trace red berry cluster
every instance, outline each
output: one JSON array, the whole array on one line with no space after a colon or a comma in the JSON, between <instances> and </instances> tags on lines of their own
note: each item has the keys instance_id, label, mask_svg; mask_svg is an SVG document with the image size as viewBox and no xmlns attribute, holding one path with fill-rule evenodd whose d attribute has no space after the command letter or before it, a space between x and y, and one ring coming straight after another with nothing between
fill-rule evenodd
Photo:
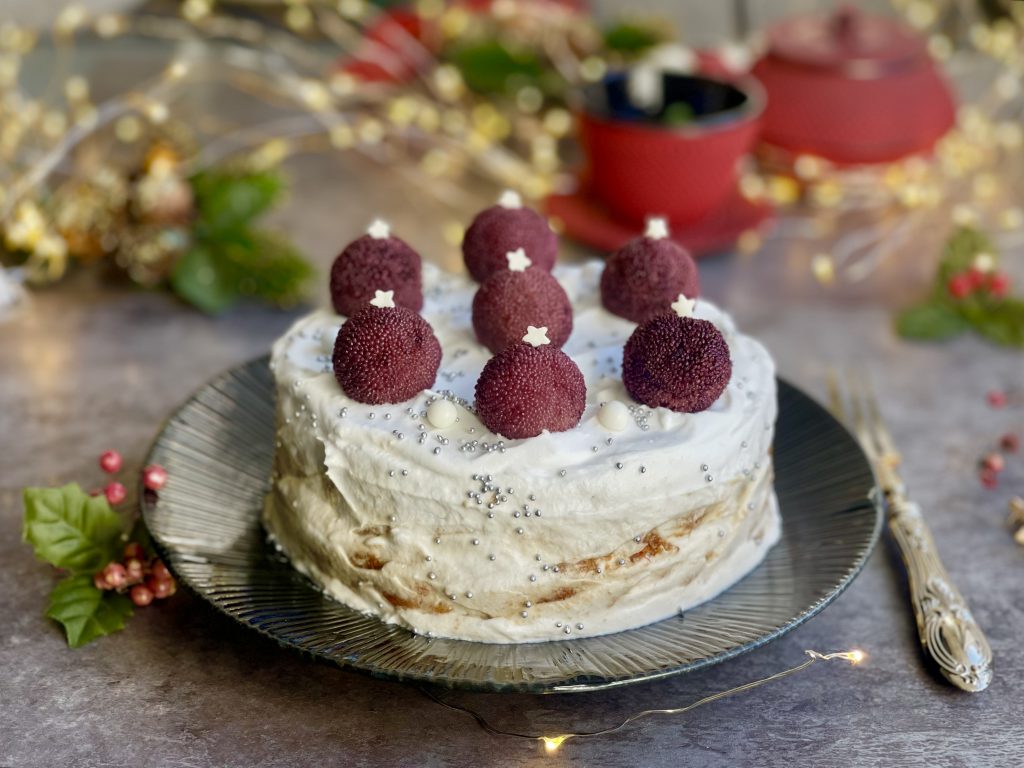
<instances>
[{"instance_id":1,"label":"red berry cluster","mask_svg":"<svg viewBox=\"0 0 1024 768\"><path fill-rule=\"evenodd\" d=\"M985 272L974 267L971 267L963 271L954 274L947 280L947 290L951 297L959 300L977 293L982 293L994 298L1003 298L1008 294L1011 286L1011 280L1007 273L1000 271Z\"/></svg>"},{"instance_id":2,"label":"red berry cluster","mask_svg":"<svg viewBox=\"0 0 1024 768\"><path fill-rule=\"evenodd\" d=\"M167 472L162 466L154 464L145 466L142 472L143 485L147 490L158 491L163 487L167 480ZM114 450L107 450L99 456L99 465L106 474L116 474L123 467L123 460L121 454ZM111 505L117 505L123 502L127 496L127 490L124 484L118 481L111 481L103 489L103 493ZM98 495L99 491L92 491L93 495Z\"/></svg>"},{"instance_id":3,"label":"red berry cluster","mask_svg":"<svg viewBox=\"0 0 1024 768\"><path fill-rule=\"evenodd\" d=\"M1010 432L1005 434L1000 438L999 447L1002 452L996 451L991 451L982 458L979 464L979 480L983 487L990 489L998 487L1000 473L1005 469L1005 459L1004 454L1016 453L1020 447L1020 437L1015 433Z\"/></svg>"},{"instance_id":4,"label":"red berry cluster","mask_svg":"<svg viewBox=\"0 0 1024 768\"><path fill-rule=\"evenodd\" d=\"M93 577L94 585L101 590L113 590L123 593L127 591L135 606L143 607L149 605L155 599L164 599L174 594L177 588L175 580L161 560L157 558L149 558L140 544L133 542L126 545L122 560L109 563Z\"/></svg>"},{"instance_id":5,"label":"red berry cluster","mask_svg":"<svg viewBox=\"0 0 1024 768\"><path fill-rule=\"evenodd\" d=\"M176 583L167 568L158 558L148 557L140 544L132 542L125 546L122 560L111 562L93 576L94 585L101 590L113 590L123 593L127 591L133 602L140 607L148 605L155 599L163 599L175 593ZM157 492L167 483L168 472L160 465L152 464L145 467L142 472L143 485L147 490ZM114 450L107 450L99 456L99 465L106 474L114 474L120 471L123 465L122 455ZM122 482L112 481L102 490L110 505L122 504L128 493Z\"/></svg>"}]
</instances>

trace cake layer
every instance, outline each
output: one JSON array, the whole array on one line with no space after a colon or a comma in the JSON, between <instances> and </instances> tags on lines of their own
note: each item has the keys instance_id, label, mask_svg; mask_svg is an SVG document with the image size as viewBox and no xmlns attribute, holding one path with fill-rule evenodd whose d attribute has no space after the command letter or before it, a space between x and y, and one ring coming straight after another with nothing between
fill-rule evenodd
<instances>
[{"instance_id":1,"label":"cake layer","mask_svg":"<svg viewBox=\"0 0 1024 768\"><path fill-rule=\"evenodd\" d=\"M265 525L298 568L345 604L421 633L489 642L527 642L620 631L658 620L711 598L750 571L779 536L778 515L771 483L770 447L776 411L774 366L761 344L736 332L730 318L707 301L698 302L696 316L714 322L729 343L734 375L722 397L707 412L685 414L633 405L620 380L621 348L635 326L601 308L597 286L602 265L591 263L554 271L575 306L575 329L564 349L579 364L588 384L587 407L577 429L523 440L505 440L489 432L472 413L473 387L490 353L475 340L469 314L475 283L427 266L424 273L426 300L423 312L445 350L435 390L397 406L368 406L351 400L337 387L330 361L333 341L344 318L319 311L297 322L273 349L279 428L274 487L265 510ZM432 398L447 397L458 405L459 420L445 430L434 429L424 415ZM622 432L608 432L598 418L601 403L617 400L631 407L632 420Z\"/></svg>"}]
</instances>

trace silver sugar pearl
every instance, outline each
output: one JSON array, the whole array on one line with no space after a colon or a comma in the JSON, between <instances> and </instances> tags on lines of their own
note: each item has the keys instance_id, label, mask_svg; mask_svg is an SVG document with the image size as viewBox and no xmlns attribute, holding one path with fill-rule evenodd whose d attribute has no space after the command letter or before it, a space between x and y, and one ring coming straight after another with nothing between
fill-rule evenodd
<instances>
[{"instance_id":1,"label":"silver sugar pearl","mask_svg":"<svg viewBox=\"0 0 1024 768\"><path fill-rule=\"evenodd\" d=\"M563 623L561 622L556 622L555 626L560 629L563 625Z\"/></svg>"},{"instance_id":2,"label":"silver sugar pearl","mask_svg":"<svg viewBox=\"0 0 1024 768\"><path fill-rule=\"evenodd\" d=\"M466 598L469 599L473 598L473 592L469 591L468 590L465 594Z\"/></svg>"},{"instance_id":3,"label":"silver sugar pearl","mask_svg":"<svg viewBox=\"0 0 1024 768\"><path fill-rule=\"evenodd\" d=\"M440 454L441 450L440 447L436 447L433 449L433 453L436 455Z\"/></svg>"},{"instance_id":4,"label":"silver sugar pearl","mask_svg":"<svg viewBox=\"0 0 1024 768\"><path fill-rule=\"evenodd\" d=\"M646 473L647 469L646 466L641 465L640 468L640 472L641 474Z\"/></svg>"},{"instance_id":5,"label":"silver sugar pearl","mask_svg":"<svg viewBox=\"0 0 1024 768\"><path fill-rule=\"evenodd\" d=\"M584 625L581 623L577 623L576 625L576 629L578 630L582 630L584 629Z\"/></svg>"},{"instance_id":6,"label":"silver sugar pearl","mask_svg":"<svg viewBox=\"0 0 1024 768\"><path fill-rule=\"evenodd\" d=\"M520 527L516 529L516 533L520 535L521 535L524 533L524 529Z\"/></svg>"},{"instance_id":7,"label":"silver sugar pearl","mask_svg":"<svg viewBox=\"0 0 1024 768\"><path fill-rule=\"evenodd\" d=\"M524 610L520 614L522 618L527 618L528 616L528 612Z\"/></svg>"},{"instance_id":8,"label":"silver sugar pearl","mask_svg":"<svg viewBox=\"0 0 1024 768\"><path fill-rule=\"evenodd\" d=\"M615 468L621 470L623 467L623 463L621 462L617 462L615 466L617 467Z\"/></svg>"},{"instance_id":9,"label":"silver sugar pearl","mask_svg":"<svg viewBox=\"0 0 1024 768\"><path fill-rule=\"evenodd\" d=\"M496 560L496 556L493 554L489 554L488 557L489 560L492 561Z\"/></svg>"},{"instance_id":10,"label":"silver sugar pearl","mask_svg":"<svg viewBox=\"0 0 1024 768\"><path fill-rule=\"evenodd\" d=\"M473 544L471 545L477 546L480 544L480 540L476 538L474 538L471 543Z\"/></svg>"},{"instance_id":11,"label":"silver sugar pearl","mask_svg":"<svg viewBox=\"0 0 1024 768\"><path fill-rule=\"evenodd\" d=\"M436 578L436 573L432 572L431 571L428 575L428 578L431 580L435 580Z\"/></svg>"},{"instance_id":12,"label":"silver sugar pearl","mask_svg":"<svg viewBox=\"0 0 1024 768\"><path fill-rule=\"evenodd\" d=\"M537 576L535 575L530 575L529 580L532 582L536 582L537 580Z\"/></svg>"},{"instance_id":13,"label":"silver sugar pearl","mask_svg":"<svg viewBox=\"0 0 1024 768\"><path fill-rule=\"evenodd\" d=\"M709 467L707 464L701 464L701 471L706 472L708 471Z\"/></svg>"}]
</instances>

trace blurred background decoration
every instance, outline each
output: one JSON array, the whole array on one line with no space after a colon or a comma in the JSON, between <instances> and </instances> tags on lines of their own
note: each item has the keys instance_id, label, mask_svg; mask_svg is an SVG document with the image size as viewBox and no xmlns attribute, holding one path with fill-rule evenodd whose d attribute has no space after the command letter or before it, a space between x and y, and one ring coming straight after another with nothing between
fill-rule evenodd
<instances>
[{"instance_id":1,"label":"blurred background decoration","mask_svg":"<svg viewBox=\"0 0 1024 768\"><path fill-rule=\"evenodd\" d=\"M314 270L289 241L258 223L286 192L281 163L294 153L355 151L457 212L478 208L480 185L515 188L551 214L553 227L607 249L640 230L590 193L592 166L608 153L586 159L577 139L586 90L625 76L629 99L655 99L657 108L604 117L696 141L721 133L729 114L757 123L758 147L737 165L733 157L705 181L733 190L710 212L673 228L696 251L737 250L741 257L756 254L765 237L782 238L813 254L808 267L820 286L865 281L895 251L913 252L922 232L951 229L951 222L984 230L1003 252L1024 243L1024 3L1001 0L893 0L869 13L847 8L813 11L808 3L772 3L775 20L766 25L761 2L722 4L723 24L715 34L666 21L670 6L616 21L607 3L566 0L425 0L377 5L360 0L292 0L285 2L149 2L131 11L111 2L64 4L41 29L9 18L0 23L0 226L3 263L30 286L57 282L73 267L90 267L146 287L167 287L204 311L219 312L246 296L285 306L305 299ZM161 42L170 52L160 71L114 91L76 69L75 47L127 37ZM694 95L671 100L664 84L681 77L734 86L754 106L762 97L748 78L751 67L768 91L768 108L702 110ZM200 95L212 82L268 104L274 116L257 123L239 122ZM868 134L890 142L890 151L862 154L837 151L832 130L843 130L848 143ZM48 56L43 80L24 76L22 64L31 56ZM584 211L585 226L561 217L566 199ZM460 225L443 222L445 242L459 244ZM935 247L920 258L930 272L941 256ZM838 94L842 116L823 100ZM36 22L49 5L32 3Z\"/></svg>"}]
</instances>

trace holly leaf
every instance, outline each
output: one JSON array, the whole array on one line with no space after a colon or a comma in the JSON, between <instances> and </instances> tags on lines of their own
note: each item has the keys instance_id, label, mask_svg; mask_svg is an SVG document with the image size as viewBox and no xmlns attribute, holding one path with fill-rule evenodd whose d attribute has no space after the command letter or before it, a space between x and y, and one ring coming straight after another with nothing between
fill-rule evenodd
<instances>
[{"instance_id":1,"label":"holly leaf","mask_svg":"<svg viewBox=\"0 0 1024 768\"><path fill-rule=\"evenodd\" d=\"M295 304L306 297L311 280L315 275L315 271L298 250L283 238L272 233L257 230L250 235L251 246L246 253L235 253L236 257L245 257L235 265L239 270L239 290L244 295L251 295L264 301L281 305Z\"/></svg>"},{"instance_id":2,"label":"holly leaf","mask_svg":"<svg viewBox=\"0 0 1024 768\"><path fill-rule=\"evenodd\" d=\"M284 184L280 175L272 171L256 172L209 170L198 173L190 178L198 216L196 227L198 239L204 239L235 230L244 229L265 212L278 200L284 190Z\"/></svg>"},{"instance_id":3,"label":"holly leaf","mask_svg":"<svg viewBox=\"0 0 1024 768\"><path fill-rule=\"evenodd\" d=\"M995 343L1006 346L1024 347L1024 300L1009 298L993 304L973 305L966 308L967 316L976 331Z\"/></svg>"},{"instance_id":4,"label":"holly leaf","mask_svg":"<svg viewBox=\"0 0 1024 768\"><path fill-rule=\"evenodd\" d=\"M83 574L66 578L57 584L51 593L46 615L62 624L66 634L68 645L73 648L81 647L95 639L108 635L123 628L126 620L133 612L131 600L125 595L99 589L94 586L91 576Z\"/></svg>"},{"instance_id":5,"label":"holly leaf","mask_svg":"<svg viewBox=\"0 0 1024 768\"><path fill-rule=\"evenodd\" d=\"M238 279L231 269L226 269L221 261L216 258L210 247L196 246L185 253L177 262L171 276L171 285L176 294L189 303L209 314L221 313L236 303L239 297Z\"/></svg>"},{"instance_id":6,"label":"holly leaf","mask_svg":"<svg viewBox=\"0 0 1024 768\"><path fill-rule=\"evenodd\" d=\"M517 86L534 85L544 91L548 90L544 81L544 68L540 60L533 52L523 49L512 49L497 41L489 41L462 48L453 53L452 60L470 90L484 94L510 94Z\"/></svg>"},{"instance_id":7,"label":"holly leaf","mask_svg":"<svg viewBox=\"0 0 1024 768\"><path fill-rule=\"evenodd\" d=\"M936 282L935 290L940 294L944 294L949 279L954 275L969 269L976 255L983 252L995 253L993 244L985 234L976 228L968 226L961 226L955 230L951 236L946 241L940 261Z\"/></svg>"},{"instance_id":8,"label":"holly leaf","mask_svg":"<svg viewBox=\"0 0 1024 768\"><path fill-rule=\"evenodd\" d=\"M950 338L968 329L969 323L957 309L945 303L929 302L910 307L899 314L896 323L898 333L907 338L922 340L940 340Z\"/></svg>"},{"instance_id":9,"label":"holly leaf","mask_svg":"<svg viewBox=\"0 0 1024 768\"><path fill-rule=\"evenodd\" d=\"M114 559L119 549L122 526L122 521L103 496L89 496L76 484L69 484L61 488L29 488L24 491L24 516L23 539L34 547L36 556L54 566L76 573L92 574Z\"/></svg>"},{"instance_id":10,"label":"holly leaf","mask_svg":"<svg viewBox=\"0 0 1024 768\"><path fill-rule=\"evenodd\" d=\"M657 31L651 27L634 23L624 22L613 25L604 32L604 44L610 50L630 55L635 55L645 51L661 42L663 38Z\"/></svg>"}]
</instances>

